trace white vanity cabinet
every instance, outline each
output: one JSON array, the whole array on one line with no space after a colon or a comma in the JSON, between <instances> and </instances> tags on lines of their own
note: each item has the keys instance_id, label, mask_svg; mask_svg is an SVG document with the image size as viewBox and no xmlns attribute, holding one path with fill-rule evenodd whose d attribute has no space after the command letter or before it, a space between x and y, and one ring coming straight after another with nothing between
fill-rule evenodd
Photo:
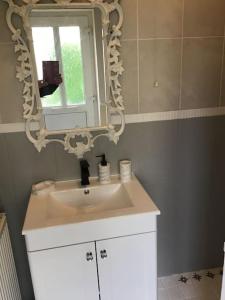
<instances>
[{"instance_id":1,"label":"white vanity cabinet","mask_svg":"<svg viewBox=\"0 0 225 300\"><path fill-rule=\"evenodd\" d=\"M35 300L48 300L52 299L57 300L126 300L157 300L156 244L156 232L147 233L108 239L100 241L69 246L34 252L29 252L29 259L35 295Z\"/></svg>"},{"instance_id":2,"label":"white vanity cabinet","mask_svg":"<svg viewBox=\"0 0 225 300\"><path fill-rule=\"evenodd\" d=\"M80 187L80 181L57 182L49 190L49 186L43 190L31 194L23 231L25 237L35 295L36 300L157 300L157 294L157 216L161 213L134 175L129 182L122 183L117 175L111 177L111 183L106 185L100 185L97 178L92 178L88 192Z\"/></svg>"}]
</instances>

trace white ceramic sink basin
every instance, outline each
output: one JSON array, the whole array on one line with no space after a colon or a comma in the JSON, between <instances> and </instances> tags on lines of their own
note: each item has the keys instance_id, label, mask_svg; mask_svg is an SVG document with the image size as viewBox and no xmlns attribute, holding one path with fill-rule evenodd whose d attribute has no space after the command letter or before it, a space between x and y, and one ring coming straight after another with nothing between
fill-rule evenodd
<instances>
[{"instance_id":1,"label":"white ceramic sink basin","mask_svg":"<svg viewBox=\"0 0 225 300\"><path fill-rule=\"evenodd\" d=\"M97 186L84 189L74 189L63 191L50 192L49 197L49 203L50 205L48 209L54 211L58 208L62 212L66 210L72 214L81 214L94 213L119 209L127 208L133 206L130 198L126 190L122 184L117 183L105 186Z\"/></svg>"},{"instance_id":2,"label":"white ceramic sink basin","mask_svg":"<svg viewBox=\"0 0 225 300\"><path fill-rule=\"evenodd\" d=\"M111 176L111 184L101 185L97 178L91 178L89 187L85 189L80 187L80 180L56 182L46 182L34 186L31 195L23 229L23 234L26 238L27 250L33 251L72 244L81 243L122 235L137 234L141 232L145 232L156 231L156 222L155 216L160 213L150 197L145 191L135 176L128 183L121 183L119 176Z\"/></svg>"}]
</instances>

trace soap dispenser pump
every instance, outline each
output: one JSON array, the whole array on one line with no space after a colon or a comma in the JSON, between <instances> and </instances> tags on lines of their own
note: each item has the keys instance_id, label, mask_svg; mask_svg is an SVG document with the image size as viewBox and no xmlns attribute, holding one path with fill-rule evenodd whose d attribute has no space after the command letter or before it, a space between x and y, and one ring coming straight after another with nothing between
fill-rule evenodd
<instances>
[{"instance_id":1,"label":"soap dispenser pump","mask_svg":"<svg viewBox=\"0 0 225 300\"><path fill-rule=\"evenodd\" d=\"M95 157L99 157L101 158L101 162L99 164L99 178L100 184L105 184L110 183L110 163L107 162L105 154L100 155Z\"/></svg>"}]
</instances>

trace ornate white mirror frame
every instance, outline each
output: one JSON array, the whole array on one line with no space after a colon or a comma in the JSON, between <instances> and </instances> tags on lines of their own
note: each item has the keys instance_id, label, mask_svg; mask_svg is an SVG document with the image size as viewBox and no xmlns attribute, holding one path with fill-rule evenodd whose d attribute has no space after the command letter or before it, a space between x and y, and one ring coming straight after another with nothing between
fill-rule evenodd
<instances>
[{"instance_id":1,"label":"ornate white mirror frame","mask_svg":"<svg viewBox=\"0 0 225 300\"><path fill-rule=\"evenodd\" d=\"M88 0L85 2L78 2L71 0L54 0L55 3L42 4L37 2L41 0L23 0L24 4L18 5L12 0L3 0L9 4L6 16L7 23L12 33L12 39L15 43L15 51L18 56L17 58L18 64L16 68L16 76L20 82L24 83L23 94L24 102L23 107L24 111L23 114L26 124L26 133L28 138L34 145L39 152L51 142L60 142L68 152L74 154L81 159L85 153L91 150L96 139L102 136L107 136L111 142L117 143L121 134L123 133L125 125L124 109L121 84L119 79L124 70L120 56L121 39L121 29L123 21L123 12L118 0L114 0L110 2L106 0ZM47 130L44 120L43 121L42 107L37 85L36 75L36 71L33 59L33 54L30 47L32 38L31 31L29 24L29 14L32 9L43 8L49 9L49 7L66 9L67 8L99 8L102 13L102 22L104 38L107 44L105 56L106 62L106 82L109 92L109 99L105 99L108 110L108 116L109 122L107 126L102 127L75 129L56 131L51 131ZM21 18L26 37L24 37L21 29L15 27L12 19L14 14ZM117 13L117 24L110 26L111 13ZM111 122L114 115L120 118L121 124L116 126ZM38 123L38 130L32 130L33 123Z\"/></svg>"}]
</instances>

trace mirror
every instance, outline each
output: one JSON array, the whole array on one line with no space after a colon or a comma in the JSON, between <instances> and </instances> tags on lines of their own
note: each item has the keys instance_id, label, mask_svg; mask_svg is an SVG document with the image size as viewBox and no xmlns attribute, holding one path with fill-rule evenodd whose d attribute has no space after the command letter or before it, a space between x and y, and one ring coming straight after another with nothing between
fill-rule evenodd
<instances>
[{"instance_id":1,"label":"mirror","mask_svg":"<svg viewBox=\"0 0 225 300\"><path fill-rule=\"evenodd\" d=\"M43 10L33 9L30 14L29 19L32 32L32 45L34 53L39 91L46 127L49 130L61 130L77 128L89 128L107 125L107 112L106 99L105 76L104 44L102 24L102 15L100 9L95 8L93 9L53 9Z\"/></svg>"},{"instance_id":2,"label":"mirror","mask_svg":"<svg viewBox=\"0 0 225 300\"><path fill-rule=\"evenodd\" d=\"M117 143L125 127L123 98L120 78L124 70L120 55L123 13L118 0L107 1L101 0L88 0L81 3L64 0L55 0L56 3L38 4L39 0L23 0L25 4L18 6L11 0L5 0L9 6L6 17L8 25L12 33L12 38L15 43L15 51L18 55L17 78L24 83L23 95L24 99L24 117L26 121L26 132L28 138L40 152L50 142L60 142L68 152L76 155L80 158L93 147L96 139L102 136L107 136L109 140ZM16 28L11 17L15 14L22 19L23 28Z\"/></svg>"}]
</instances>

